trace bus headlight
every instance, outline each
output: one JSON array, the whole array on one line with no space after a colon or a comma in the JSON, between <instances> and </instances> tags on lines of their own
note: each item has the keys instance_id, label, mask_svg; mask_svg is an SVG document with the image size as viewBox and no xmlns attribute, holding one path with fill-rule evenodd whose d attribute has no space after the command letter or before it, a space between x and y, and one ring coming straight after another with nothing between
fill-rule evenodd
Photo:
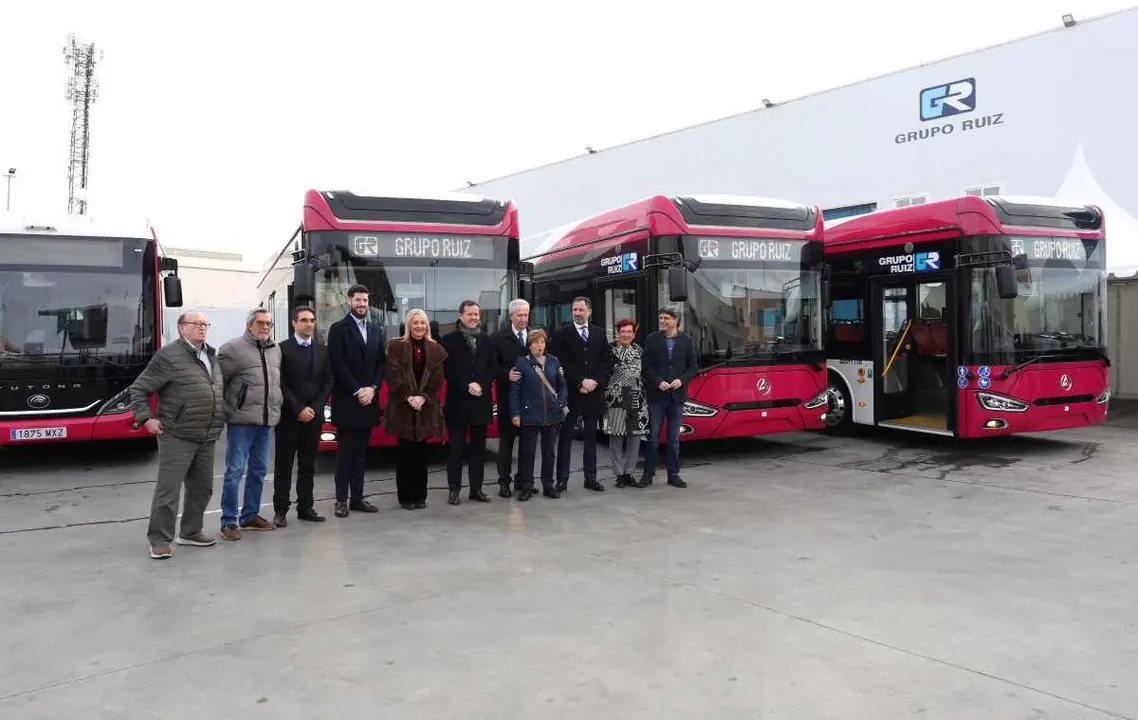
<instances>
[{"instance_id":1,"label":"bus headlight","mask_svg":"<svg viewBox=\"0 0 1138 720\"><path fill-rule=\"evenodd\" d=\"M1096 402L1099 404L1105 404L1109 402L1111 395L1111 390L1107 386L1097 399Z\"/></svg>"},{"instance_id":2,"label":"bus headlight","mask_svg":"<svg viewBox=\"0 0 1138 720\"><path fill-rule=\"evenodd\" d=\"M683 416L694 417L711 417L718 413L718 409L689 400L684 402L683 412Z\"/></svg>"},{"instance_id":3,"label":"bus headlight","mask_svg":"<svg viewBox=\"0 0 1138 720\"><path fill-rule=\"evenodd\" d=\"M97 415L114 415L123 414L130 411L129 393L129 389L122 391L102 405L98 410Z\"/></svg>"},{"instance_id":4,"label":"bus headlight","mask_svg":"<svg viewBox=\"0 0 1138 720\"><path fill-rule=\"evenodd\" d=\"M982 392L977 392L976 397L980 405L985 409L991 411L1023 413L1027 411L1030 407L1027 403L1014 399L999 395Z\"/></svg>"},{"instance_id":5,"label":"bus headlight","mask_svg":"<svg viewBox=\"0 0 1138 720\"><path fill-rule=\"evenodd\" d=\"M805 402L804 405L805 409L812 410L823 406L827 404L829 400L829 395L828 391L822 391Z\"/></svg>"}]
</instances>

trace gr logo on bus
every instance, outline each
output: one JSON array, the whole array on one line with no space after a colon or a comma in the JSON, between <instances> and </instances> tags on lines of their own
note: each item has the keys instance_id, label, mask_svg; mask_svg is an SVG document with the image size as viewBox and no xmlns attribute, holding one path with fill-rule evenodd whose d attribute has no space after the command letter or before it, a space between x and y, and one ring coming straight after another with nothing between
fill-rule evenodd
<instances>
[{"instance_id":1,"label":"gr logo on bus","mask_svg":"<svg viewBox=\"0 0 1138 720\"><path fill-rule=\"evenodd\" d=\"M926 121L936 120L974 111L976 107L976 84L974 78L968 78L926 88L920 91L920 121Z\"/></svg>"}]
</instances>

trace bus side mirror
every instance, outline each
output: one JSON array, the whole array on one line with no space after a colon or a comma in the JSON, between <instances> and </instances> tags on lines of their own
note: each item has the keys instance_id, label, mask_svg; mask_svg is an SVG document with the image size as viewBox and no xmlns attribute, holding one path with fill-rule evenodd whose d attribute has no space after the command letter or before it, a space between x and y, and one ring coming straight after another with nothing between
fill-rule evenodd
<instances>
[{"instance_id":1,"label":"bus side mirror","mask_svg":"<svg viewBox=\"0 0 1138 720\"><path fill-rule=\"evenodd\" d=\"M294 266L293 291L294 302L298 305L314 302L315 298L315 274L311 266L306 263L301 263Z\"/></svg>"},{"instance_id":2,"label":"bus side mirror","mask_svg":"<svg viewBox=\"0 0 1138 720\"><path fill-rule=\"evenodd\" d=\"M1001 299L1015 299L1018 295L1018 285L1016 275L1016 268L1012 265L1000 265L995 267L996 275L996 281L998 294Z\"/></svg>"},{"instance_id":3,"label":"bus side mirror","mask_svg":"<svg viewBox=\"0 0 1138 720\"><path fill-rule=\"evenodd\" d=\"M682 265L676 265L668 268L668 284L669 300L672 302L687 302L687 269Z\"/></svg>"},{"instance_id":4,"label":"bus side mirror","mask_svg":"<svg viewBox=\"0 0 1138 720\"><path fill-rule=\"evenodd\" d=\"M534 303L534 288L532 280L522 278L524 279L519 279L519 297L527 302L531 307Z\"/></svg>"},{"instance_id":5,"label":"bus side mirror","mask_svg":"<svg viewBox=\"0 0 1138 720\"><path fill-rule=\"evenodd\" d=\"M164 302L167 307L181 307L183 304L183 298L181 282L179 277L173 275L169 275L163 278L163 286Z\"/></svg>"}]
</instances>

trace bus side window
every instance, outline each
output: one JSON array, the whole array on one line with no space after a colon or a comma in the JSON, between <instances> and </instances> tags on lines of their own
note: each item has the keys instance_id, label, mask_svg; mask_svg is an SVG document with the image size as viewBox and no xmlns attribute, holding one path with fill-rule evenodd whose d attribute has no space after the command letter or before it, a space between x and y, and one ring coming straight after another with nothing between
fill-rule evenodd
<instances>
[{"instance_id":1,"label":"bus side window","mask_svg":"<svg viewBox=\"0 0 1138 720\"><path fill-rule=\"evenodd\" d=\"M867 339L864 306L860 283L832 283L830 306L827 313L826 346L834 349L827 353L830 357L852 359L858 359L867 351L865 347Z\"/></svg>"}]
</instances>

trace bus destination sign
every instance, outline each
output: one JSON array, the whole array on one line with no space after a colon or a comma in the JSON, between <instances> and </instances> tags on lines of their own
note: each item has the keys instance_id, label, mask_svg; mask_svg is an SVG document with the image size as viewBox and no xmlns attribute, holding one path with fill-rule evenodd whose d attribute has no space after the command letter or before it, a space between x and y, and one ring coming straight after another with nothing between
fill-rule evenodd
<instances>
[{"instance_id":1,"label":"bus destination sign","mask_svg":"<svg viewBox=\"0 0 1138 720\"><path fill-rule=\"evenodd\" d=\"M1082 263L1087 261L1087 249L1083 241L1077 238L1029 237L1013 237L1008 240L1009 248L1013 255L1026 255L1028 261L1065 260Z\"/></svg>"},{"instance_id":2,"label":"bus destination sign","mask_svg":"<svg viewBox=\"0 0 1138 720\"><path fill-rule=\"evenodd\" d=\"M353 255L362 258L441 259L470 260L492 260L494 256L494 247L493 238L485 236L429 235L397 234L353 234L348 238Z\"/></svg>"},{"instance_id":3,"label":"bus destination sign","mask_svg":"<svg viewBox=\"0 0 1138 720\"><path fill-rule=\"evenodd\" d=\"M707 238L698 238L697 243L699 258L709 260L767 261L776 262L799 262L803 242L765 239L751 239Z\"/></svg>"}]
</instances>

